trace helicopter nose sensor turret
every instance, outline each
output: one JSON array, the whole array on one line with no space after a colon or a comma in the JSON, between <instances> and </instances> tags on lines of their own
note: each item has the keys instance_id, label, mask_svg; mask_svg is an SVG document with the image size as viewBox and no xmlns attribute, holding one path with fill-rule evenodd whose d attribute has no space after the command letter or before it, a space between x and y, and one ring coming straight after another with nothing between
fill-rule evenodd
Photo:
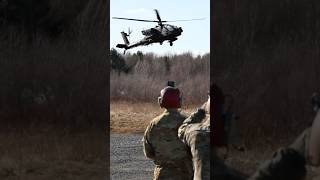
<instances>
[{"instance_id":1,"label":"helicopter nose sensor turret","mask_svg":"<svg viewBox=\"0 0 320 180\"><path fill-rule=\"evenodd\" d=\"M181 35L183 31L181 27L175 29L175 33L177 36Z\"/></svg>"}]
</instances>

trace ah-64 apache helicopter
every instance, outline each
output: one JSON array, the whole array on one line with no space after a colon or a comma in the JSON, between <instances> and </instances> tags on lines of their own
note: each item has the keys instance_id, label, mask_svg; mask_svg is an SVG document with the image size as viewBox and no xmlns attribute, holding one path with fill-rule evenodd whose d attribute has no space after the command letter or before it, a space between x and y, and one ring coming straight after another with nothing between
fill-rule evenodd
<instances>
[{"instance_id":1,"label":"ah-64 apache helicopter","mask_svg":"<svg viewBox=\"0 0 320 180\"><path fill-rule=\"evenodd\" d=\"M128 34L122 30L121 34L124 41L124 44L117 44L116 47L125 49L124 54L128 48L129 49L139 46L144 46L148 45L152 43L160 43L161 46L164 41L169 41L170 45L171 46L172 46L174 41L176 41L178 36L180 36L183 31L181 27L178 27L173 25L167 24L162 24L167 22L188 21L198 20L202 20L205 18L197 19L180 20L170 21L165 21L161 20L159 13L157 9L154 9L156 16L158 20L149 20L137 19L127 18L113 17L113 19L132 20L132 21L153 22L157 22L158 24L156 27L141 31L142 33L145 37L141 40L132 44L131 45L127 37L130 36L131 32L129 28Z\"/></svg>"}]
</instances>

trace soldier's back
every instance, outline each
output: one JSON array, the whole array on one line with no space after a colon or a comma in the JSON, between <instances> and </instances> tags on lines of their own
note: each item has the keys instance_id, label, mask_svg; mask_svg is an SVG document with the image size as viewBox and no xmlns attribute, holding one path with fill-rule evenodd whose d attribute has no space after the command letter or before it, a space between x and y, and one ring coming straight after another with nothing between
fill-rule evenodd
<instances>
[{"instance_id":1,"label":"soldier's back","mask_svg":"<svg viewBox=\"0 0 320 180\"><path fill-rule=\"evenodd\" d=\"M204 122L205 123L198 123L190 124L185 133L185 139L191 150L192 155L193 159L193 164L195 172L194 173L195 179L209 180L210 178L210 157L210 144L210 116L208 116Z\"/></svg>"},{"instance_id":2,"label":"soldier's back","mask_svg":"<svg viewBox=\"0 0 320 180\"><path fill-rule=\"evenodd\" d=\"M156 166L154 173L154 179L159 180L167 180L171 179L176 180L185 180L192 179L192 162L186 147L180 140L177 135L178 129L183 122L186 117L177 111L171 110L166 110L164 113L152 120L145 134L145 141L147 140L152 150L152 158Z\"/></svg>"},{"instance_id":3,"label":"soldier's back","mask_svg":"<svg viewBox=\"0 0 320 180\"><path fill-rule=\"evenodd\" d=\"M179 111L174 111L166 110L164 113L152 120L150 127L149 140L152 145L154 149L157 160L162 160L160 159L168 160L184 159L187 155L186 148L184 144L180 141L177 135L178 129L183 122L186 117L178 112Z\"/></svg>"}]
</instances>

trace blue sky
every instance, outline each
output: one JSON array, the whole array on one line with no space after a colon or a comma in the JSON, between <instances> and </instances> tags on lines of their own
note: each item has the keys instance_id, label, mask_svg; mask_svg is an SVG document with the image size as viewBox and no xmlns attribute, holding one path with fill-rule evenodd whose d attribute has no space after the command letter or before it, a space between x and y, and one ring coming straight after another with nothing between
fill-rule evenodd
<instances>
[{"instance_id":1,"label":"blue sky","mask_svg":"<svg viewBox=\"0 0 320 180\"><path fill-rule=\"evenodd\" d=\"M178 54L186 52L191 52L195 55L202 55L210 51L210 0L161 0L157 1L143 0L111 0L110 5L110 18L115 17L124 17L129 18L157 20L153 9L158 9L162 20L171 20L188 19L205 18L205 20L196 21L178 22L168 23L170 24L182 27L183 31L181 36L179 36L177 41L173 42L173 46L169 46L167 41L161 45L158 43L152 44L148 46L140 47L128 50L128 51L133 53L139 50L143 52L152 52L160 55L167 54ZM110 19L110 48L115 48L115 47L117 43L124 43L120 33L123 29L127 33L129 26L132 31L132 33L129 39L130 44L143 38L140 30L148 29L157 25L157 23L142 22ZM121 49L116 48L117 50Z\"/></svg>"}]
</instances>

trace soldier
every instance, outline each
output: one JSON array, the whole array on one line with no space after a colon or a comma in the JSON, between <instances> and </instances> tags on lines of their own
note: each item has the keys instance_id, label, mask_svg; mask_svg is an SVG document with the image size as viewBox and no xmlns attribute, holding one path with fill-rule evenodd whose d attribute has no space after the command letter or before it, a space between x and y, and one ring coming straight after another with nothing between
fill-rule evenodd
<instances>
[{"instance_id":1,"label":"soldier","mask_svg":"<svg viewBox=\"0 0 320 180\"><path fill-rule=\"evenodd\" d=\"M156 166L154 172L153 180L191 180L193 175L192 164L191 160L186 147L179 139L177 135L178 129L186 117L177 110L181 107L181 98L179 89L174 87L174 84L168 83L169 86L161 90L161 95L158 99L158 103L160 104L160 107L166 109L162 114L151 121L144 134L143 143L145 156L153 160Z\"/></svg>"},{"instance_id":2,"label":"soldier","mask_svg":"<svg viewBox=\"0 0 320 180\"><path fill-rule=\"evenodd\" d=\"M194 180L209 180L210 178L210 120L210 97L205 105L206 110L201 108L196 112L186 119L180 127L178 131L178 135L181 140L189 147L191 152L194 172Z\"/></svg>"}]
</instances>

